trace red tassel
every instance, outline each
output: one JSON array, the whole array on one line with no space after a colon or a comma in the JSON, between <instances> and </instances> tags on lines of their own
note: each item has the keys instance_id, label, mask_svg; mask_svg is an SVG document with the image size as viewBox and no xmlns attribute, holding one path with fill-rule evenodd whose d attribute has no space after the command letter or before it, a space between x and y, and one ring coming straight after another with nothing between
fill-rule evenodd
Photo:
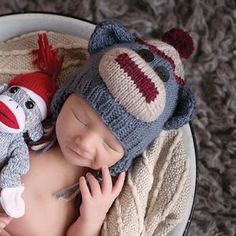
<instances>
[{"instance_id":1,"label":"red tassel","mask_svg":"<svg viewBox=\"0 0 236 236\"><path fill-rule=\"evenodd\" d=\"M179 28L172 28L172 29L165 33L162 38L162 41L167 43L173 46L179 53L181 58L189 58L192 53L194 49L193 41L191 35L190 37L189 33Z\"/></svg>"},{"instance_id":2,"label":"red tassel","mask_svg":"<svg viewBox=\"0 0 236 236\"><path fill-rule=\"evenodd\" d=\"M32 64L37 66L40 70L48 75L53 79L54 83L52 83L53 85L53 91L57 90L56 89L56 79L61 69L64 58L63 52L60 58L58 58L58 49L53 50L51 45L49 45L48 40L46 33L42 33L44 35L38 34L38 41L39 49L33 50L33 54L37 54L37 58L32 62Z\"/></svg>"}]
</instances>

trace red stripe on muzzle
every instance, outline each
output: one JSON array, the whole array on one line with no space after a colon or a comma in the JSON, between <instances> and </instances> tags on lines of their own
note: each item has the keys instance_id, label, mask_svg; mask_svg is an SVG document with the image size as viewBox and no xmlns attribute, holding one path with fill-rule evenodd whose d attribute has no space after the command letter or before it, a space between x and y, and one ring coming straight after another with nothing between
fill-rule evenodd
<instances>
[{"instance_id":1,"label":"red stripe on muzzle","mask_svg":"<svg viewBox=\"0 0 236 236\"><path fill-rule=\"evenodd\" d=\"M159 93L155 85L151 80L151 79L146 76L138 67L135 63L129 56L127 53L122 53L124 54L121 54L115 59L119 64L121 68L125 71L134 82L139 90L141 92L147 103L151 103L150 102L155 100L156 97Z\"/></svg>"}]
</instances>

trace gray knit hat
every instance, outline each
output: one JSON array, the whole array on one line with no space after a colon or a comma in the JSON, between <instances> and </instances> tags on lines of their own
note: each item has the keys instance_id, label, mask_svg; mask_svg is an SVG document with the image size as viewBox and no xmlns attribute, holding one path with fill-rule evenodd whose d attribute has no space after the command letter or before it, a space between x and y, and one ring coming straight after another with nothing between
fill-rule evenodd
<instances>
[{"instance_id":1,"label":"gray knit hat","mask_svg":"<svg viewBox=\"0 0 236 236\"><path fill-rule=\"evenodd\" d=\"M183 67L179 56L188 58L193 50L193 43L189 34L182 30L178 29L174 29L168 32L164 35L163 40L144 41L136 38L121 25L117 22L111 21L105 21L97 26L90 39L88 49L91 56L85 66L81 69L80 73L72 78L65 87L60 89L55 95L51 106L54 117L57 117L64 102L71 93L77 93L87 100L103 121L121 143L125 151L124 157L110 168L110 174L114 176L123 171L127 171L134 159L142 154L143 152L159 134L162 129L169 129L178 128L190 121L195 110L195 100L193 94L185 85Z\"/></svg>"}]
</instances>

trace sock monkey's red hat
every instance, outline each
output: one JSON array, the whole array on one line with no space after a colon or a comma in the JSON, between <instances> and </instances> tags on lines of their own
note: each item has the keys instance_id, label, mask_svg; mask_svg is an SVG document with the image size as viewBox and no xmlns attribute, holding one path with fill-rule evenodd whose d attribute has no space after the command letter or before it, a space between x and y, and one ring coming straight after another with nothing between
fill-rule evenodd
<instances>
[{"instance_id":1,"label":"sock monkey's red hat","mask_svg":"<svg viewBox=\"0 0 236 236\"><path fill-rule=\"evenodd\" d=\"M9 87L15 86L20 87L28 93L28 94L38 106L40 110L42 116L42 120L45 119L48 113L52 97L58 88L56 84L56 80L59 73L61 69L64 58L64 54L63 53L59 59L58 56L58 49L53 50L51 45L49 45L48 40L46 33L42 34L44 35L38 34L38 41L39 49L33 51L33 53L37 54L37 59L32 62L40 70L35 72L19 75L17 76L9 82Z\"/></svg>"}]
</instances>

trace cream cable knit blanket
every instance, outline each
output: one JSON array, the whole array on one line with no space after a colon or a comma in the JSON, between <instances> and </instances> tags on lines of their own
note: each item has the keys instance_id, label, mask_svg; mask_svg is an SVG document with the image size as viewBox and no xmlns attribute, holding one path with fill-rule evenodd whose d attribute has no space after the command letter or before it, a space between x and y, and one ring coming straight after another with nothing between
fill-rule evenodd
<instances>
[{"instance_id":1,"label":"cream cable knit blanket","mask_svg":"<svg viewBox=\"0 0 236 236\"><path fill-rule=\"evenodd\" d=\"M181 130L164 131L160 133L160 137L155 140L148 150L143 153L142 157L137 158L134 164L128 172L123 190L112 206L108 213L102 229L102 236L152 236L167 235L177 224L181 222L189 194L190 183L189 176L189 159L185 153ZM0 84L6 82L15 75L28 72L31 72L35 70L31 63L33 59L31 52L36 44L37 34L33 32L21 36L0 44ZM62 70L59 77L59 84L62 85L67 78L78 71L80 66L87 59L87 41L77 37L53 32L47 32L50 43L65 50L65 58Z\"/></svg>"},{"instance_id":2,"label":"cream cable knit blanket","mask_svg":"<svg viewBox=\"0 0 236 236\"><path fill-rule=\"evenodd\" d=\"M156 139L152 146L144 153L142 157L138 158L128 173L125 185L121 193L110 210L105 221L102 232L104 236L116 235L122 236L135 235L150 236L165 235L173 229L177 224L181 222L189 193L190 182L189 175L189 159L185 154L181 130L174 130L166 132L166 131L161 132L160 137Z\"/></svg>"},{"instance_id":3,"label":"cream cable knit blanket","mask_svg":"<svg viewBox=\"0 0 236 236\"><path fill-rule=\"evenodd\" d=\"M39 31L26 34L20 36L7 41L8 42L0 42L0 83L6 82L12 78L15 75L31 72L38 70L32 65L32 61L36 57L32 55L32 51L37 45L37 34L45 32L46 31ZM49 43L53 45L56 48L63 49L65 56L62 69L58 77L59 85L63 84L66 79L73 74L78 72L79 68L88 57L87 46L88 42L84 39L69 35L59 33L51 32L47 32Z\"/></svg>"}]
</instances>

